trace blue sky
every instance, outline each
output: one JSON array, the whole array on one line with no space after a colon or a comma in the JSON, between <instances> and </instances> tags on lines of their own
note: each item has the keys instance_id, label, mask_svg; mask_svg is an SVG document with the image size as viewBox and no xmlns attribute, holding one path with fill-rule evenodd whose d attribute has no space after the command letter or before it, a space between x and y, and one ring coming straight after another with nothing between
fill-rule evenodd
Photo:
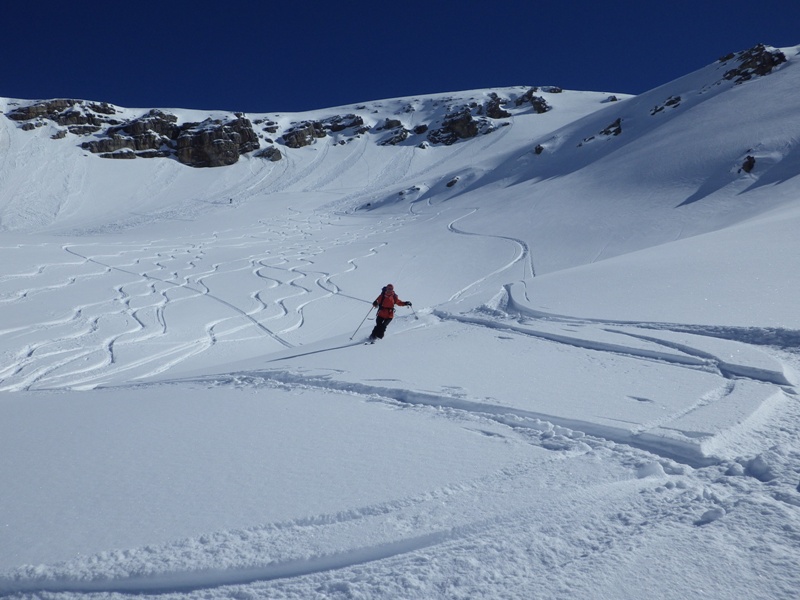
<instances>
[{"instance_id":1,"label":"blue sky","mask_svg":"<svg viewBox=\"0 0 800 600\"><path fill-rule=\"evenodd\" d=\"M0 43L3 57L0 96L29 99L67 97L109 102L126 107L196 108L254 112L293 112L385 98L516 85L555 85L574 90L640 93L701 67L730 52L744 50L760 42L780 47L800 44L800 3L786 0L673 0L669 2L630 0L541 2L510 0L501 3L439 0L392 2L376 0L274 2L270 0L97 2L42 0L36 3L13 1L0 8Z\"/></svg>"}]
</instances>

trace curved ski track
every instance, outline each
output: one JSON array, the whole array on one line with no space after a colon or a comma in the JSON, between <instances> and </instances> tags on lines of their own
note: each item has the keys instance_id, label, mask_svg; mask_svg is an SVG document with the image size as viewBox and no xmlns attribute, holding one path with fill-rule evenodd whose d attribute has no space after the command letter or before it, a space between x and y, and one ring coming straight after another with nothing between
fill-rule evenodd
<instances>
[{"instance_id":1,"label":"curved ski track","mask_svg":"<svg viewBox=\"0 0 800 600\"><path fill-rule=\"evenodd\" d=\"M376 254L376 248L348 258L336 272L316 268L314 259L329 248L345 246L354 239L367 239L382 230L352 227L333 231L334 237L316 241L313 232L328 224L324 216L314 216L307 219L255 224L249 232L217 232L206 240L156 240L139 245L86 243L47 247L49 260L0 277L0 300L6 319L0 320L0 336L15 340L18 351L5 353L0 375L0 391L57 388L86 388L159 374L198 354L214 350L218 344L243 337L266 341L288 349L294 345L284 336L303 327L307 305L335 294L359 302L366 302L342 292L333 280L339 275L355 270L359 260ZM209 314L207 323L192 322L191 314L198 302L217 304L218 309L196 309ZM40 317L58 311L53 319ZM253 290L242 298L241 289ZM244 299L250 299L250 306L241 305Z\"/></svg>"}]
</instances>

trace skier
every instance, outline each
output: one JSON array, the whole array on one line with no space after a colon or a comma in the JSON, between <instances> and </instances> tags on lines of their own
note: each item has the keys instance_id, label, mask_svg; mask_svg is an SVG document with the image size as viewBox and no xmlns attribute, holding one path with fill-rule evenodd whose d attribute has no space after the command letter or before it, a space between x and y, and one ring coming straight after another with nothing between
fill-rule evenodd
<instances>
[{"instance_id":1,"label":"skier","mask_svg":"<svg viewBox=\"0 0 800 600\"><path fill-rule=\"evenodd\" d=\"M369 341L374 343L376 339L383 339L386 328L393 318L395 305L404 306L412 306L411 302L401 300L394 291L393 284L388 284L382 289L382 293L373 303L373 307L378 308L376 319L376 324L370 336Z\"/></svg>"}]
</instances>

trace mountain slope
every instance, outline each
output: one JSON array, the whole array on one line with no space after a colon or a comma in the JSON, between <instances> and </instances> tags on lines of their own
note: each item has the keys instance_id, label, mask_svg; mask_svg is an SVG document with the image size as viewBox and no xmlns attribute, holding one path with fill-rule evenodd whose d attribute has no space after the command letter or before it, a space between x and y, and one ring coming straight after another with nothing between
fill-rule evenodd
<instances>
[{"instance_id":1,"label":"mountain slope","mask_svg":"<svg viewBox=\"0 0 800 600\"><path fill-rule=\"evenodd\" d=\"M607 94L544 91L515 88L394 100L293 115L251 115L252 122L267 124L259 138L284 140L301 123L333 123L347 115L358 117L364 131L357 134L354 127L331 131L307 147L284 149L278 162L247 156L234 166L216 170L188 169L169 159L98 160L73 143L83 138L68 132L63 140L48 139L62 127L48 121L33 131L21 131L3 118L0 144L7 146L1 168L5 183L0 201L0 227L7 231L63 230L74 227L100 231L132 226L168 215L194 215L211 211L219 204L288 192L323 192L345 204L378 206L398 199L396 195L407 190L404 200L437 202L466 195L464 201L489 207L503 225L511 221L531 222L518 236L538 241L534 251L540 274L722 228L792 200L792 185L784 185L798 174L794 147L800 127L800 109L792 91L797 87L797 47L782 52L788 59L768 75L741 82L726 74L748 61L740 57L728 58L635 98L609 103ZM466 107L488 133L447 145L430 145L430 132ZM200 114L195 111L175 111L179 123L226 118L221 114ZM508 118L489 118L482 113L495 99ZM116 108L118 118L138 119L149 111ZM582 247L561 248L559 239L582 238ZM540 115L527 97L542 100L551 109ZM400 131L410 136L396 145L383 145ZM741 169L749 155L756 162L749 174ZM5 101L5 112L25 102ZM631 223L647 223L645 231L635 231ZM428 129L422 134L412 133L420 124ZM567 228L580 230L580 235L568 235ZM766 57L780 52L763 48Z\"/></svg>"},{"instance_id":2,"label":"mountain slope","mask_svg":"<svg viewBox=\"0 0 800 600\"><path fill-rule=\"evenodd\" d=\"M335 194L343 189L365 198L392 186L402 186L432 170L437 178L443 162L457 165L466 145L494 145L507 136L507 127L520 119L523 131L512 137L505 151L513 152L531 136L544 134L600 107L608 94L571 92L559 93L541 91L536 98L548 97L553 109L539 115L525 95L530 88L511 88L497 91L486 90L394 100L288 115L251 115L261 145L281 148L279 161L250 152L232 167L212 170L188 169L170 159L98 160L84 146L105 138L105 131L73 133L60 123L67 118L46 102L5 100L0 108L7 114L38 114L33 108L52 112L23 121L1 119L0 141L5 147L2 175L11 184L3 189L1 229L28 231L42 229L42 223L59 227L75 221L75 212L102 225L103 206L83 206L80 199L90 197L95 204L104 190L114 190L113 204L109 201L107 222L114 223L114 207L122 219L131 205L148 211L159 205L165 210L178 206L191 211L192 206L237 197L238 202L256 196L284 192L333 190ZM178 126L201 122L225 122L235 115L166 109L157 113L173 115ZM109 107L114 113L113 122L139 123L139 128L155 127L150 111ZM43 205L45 197L61 196L60 203L45 204L37 218L17 209L20 204ZM89 107L97 103L80 102L66 111L97 117ZM310 135L298 147L293 136L313 124L319 137ZM493 106L509 116L492 118L481 113ZM465 115L467 122L455 125L457 133L443 125ZM24 202L27 195L40 197L38 202ZM124 149L118 155L133 158L134 153ZM30 168L41 169L40 176L31 177ZM71 199L69 208L62 206L65 195ZM119 140L134 139L118 133ZM509 111L497 105L502 100Z\"/></svg>"},{"instance_id":3,"label":"mountain slope","mask_svg":"<svg viewBox=\"0 0 800 600\"><path fill-rule=\"evenodd\" d=\"M615 598L795 598L798 587L800 318L797 314L800 207L797 153L799 48L757 48L725 59L638 97L521 87L406 98L295 114L259 115L121 108L95 102L2 100L0 146L0 596L70 600L135 594L155 598ZM374 320L373 300L388 281L411 306L399 307L384 340L363 345Z\"/></svg>"}]
</instances>

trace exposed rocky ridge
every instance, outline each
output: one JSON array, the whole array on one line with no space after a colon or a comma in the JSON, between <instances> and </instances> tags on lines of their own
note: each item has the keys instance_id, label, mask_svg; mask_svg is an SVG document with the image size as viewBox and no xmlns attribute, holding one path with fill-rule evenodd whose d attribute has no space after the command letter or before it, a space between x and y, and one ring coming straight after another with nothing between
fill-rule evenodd
<instances>
[{"instance_id":1,"label":"exposed rocky ridge","mask_svg":"<svg viewBox=\"0 0 800 600\"><path fill-rule=\"evenodd\" d=\"M114 125L121 122L110 117L117 113L114 107L106 103L87 102L82 100L66 99L54 99L35 102L29 105L20 107L8 112L6 116L14 121L23 122L22 129L29 130L43 126L48 120L66 128L67 132L79 135L84 135L100 131L104 125Z\"/></svg>"},{"instance_id":2,"label":"exposed rocky ridge","mask_svg":"<svg viewBox=\"0 0 800 600\"><path fill-rule=\"evenodd\" d=\"M489 118L473 116L471 107L463 107L447 115L442 122L440 127L429 132L427 136L428 141L434 144L451 145L460 140L468 139L493 132L497 127Z\"/></svg>"},{"instance_id":3,"label":"exposed rocky ridge","mask_svg":"<svg viewBox=\"0 0 800 600\"><path fill-rule=\"evenodd\" d=\"M320 122L302 122L283 134L283 144L290 148L298 148L310 145L317 139L326 137L327 133Z\"/></svg>"},{"instance_id":4,"label":"exposed rocky ridge","mask_svg":"<svg viewBox=\"0 0 800 600\"><path fill-rule=\"evenodd\" d=\"M260 148L259 140L249 120L239 113L229 120L208 119L200 123L179 123L175 115L156 109L136 118L124 120L114 117L120 112L110 104L70 99L55 99L35 102L16 108L5 115L10 119L22 123L21 127L26 130L42 127L49 121L61 127L50 137L63 140L67 133L83 136L99 133L105 127L105 131L96 139L82 143L81 147L104 158L136 158L173 157L183 164L196 167L210 167L234 164L241 154Z\"/></svg>"},{"instance_id":5,"label":"exposed rocky ridge","mask_svg":"<svg viewBox=\"0 0 800 600\"><path fill-rule=\"evenodd\" d=\"M305 121L297 123L293 123L289 129L283 133L283 144L290 148L299 148L313 144L315 140L325 138L331 133L338 133L351 129L352 135L359 135L370 129L364 126L363 117L353 114L346 115L337 115L318 121Z\"/></svg>"},{"instance_id":6,"label":"exposed rocky ridge","mask_svg":"<svg viewBox=\"0 0 800 600\"><path fill-rule=\"evenodd\" d=\"M539 91L539 88L533 87L515 101L516 106L520 106L526 103L530 103L534 109L534 111L540 114L544 113L551 109L550 105L546 101L543 97L534 95ZM556 88L550 87L546 89L553 93L560 93L562 92L561 88Z\"/></svg>"},{"instance_id":7,"label":"exposed rocky ridge","mask_svg":"<svg viewBox=\"0 0 800 600\"><path fill-rule=\"evenodd\" d=\"M241 154L260 149L260 143L250 121L241 114L236 119L225 121L209 119L199 124L195 124L183 130L177 139L177 145L176 154L179 161L185 164L196 167L210 167L231 165L238 161Z\"/></svg>"},{"instance_id":8,"label":"exposed rocky ridge","mask_svg":"<svg viewBox=\"0 0 800 600\"><path fill-rule=\"evenodd\" d=\"M595 135L584 138L580 144L578 144L579 147L586 143L593 141L599 136L605 137L606 138L618 136L622 133L622 118L617 118L616 120L607 126ZM538 151L535 153L539 154L542 152Z\"/></svg>"},{"instance_id":9,"label":"exposed rocky ridge","mask_svg":"<svg viewBox=\"0 0 800 600\"><path fill-rule=\"evenodd\" d=\"M496 119L510 118L513 114L506 110L505 111L504 105L508 103L508 100L500 98L496 93L492 93L490 101L486 103L484 112L489 118Z\"/></svg>"},{"instance_id":10,"label":"exposed rocky ridge","mask_svg":"<svg viewBox=\"0 0 800 600\"><path fill-rule=\"evenodd\" d=\"M769 74L778 66L787 61L786 56L779 50L769 48L763 44L759 44L750 49L734 54L730 54L720 59L723 64L735 58L739 65L727 71L723 77L727 80L733 80L737 83L745 82L757 76L763 76Z\"/></svg>"},{"instance_id":11,"label":"exposed rocky ridge","mask_svg":"<svg viewBox=\"0 0 800 600\"><path fill-rule=\"evenodd\" d=\"M650 112L651 116L663 111L667 108L675 108L679 107L682 100L681 96L670 96L664 103L653 108Z\"/></svg>"},{"instance_id":12,"label":"exposed rocky ridge","mask_svg":"<svg viewBox=\"0 0 800 600\"><path fill-rule=\"evenodd\" d=\"M83 148L106 158L148 158L173 156L181 163L195 167L211 167L231 165L238 161L240 155L260 148L260 143L250 121L241 114L230 120L208 119L200 123L186 123L179 125L176 116L154 108L144 115L121 125L110 127L102 138L80 144Z\"/></svg>"},{"instance_id":13,"label":"exposed rocky ridge","mask_svg":"<svg viewBox=\"0 0 800 600\"><path fill-rule=\"evenodd\" d=\"M174 142L180 133L180 129L177 125L177 117L159 110L153 109L143 116L121 125L108 128L104 137L99 139L81 144L82 148L109 158L134 158L138 155L150 157L154 151L160 156L170 156L174 146Z\"/></svg>"},{"instance_id":14,"label":"exposed rocky ridge","mask_svg":"<svg viewBox=\"0 0 800 600\"><path fill-rule=\"evenodd\" d=\"M385 146L411 144L424 148L431 144L449 145L494 131L513 115L506 107L517 107L513 114L542 113L551 108L541 96L533 96L529 91L541 88L527 88L529 92L506 99L496 92L488 92L486 101L459 102L457 98L440 98L427 102L433 113L425 123L406 123L417 110L418 100L410 101L396 116L384 117L376 122L372 114L377 112L373 106L357 106L358 113L335 114L318 120L296 121L281 125L278 120L262 116L252 122L242 114L236 113L227 118L209 118L201 122L181 122L175 114L155 108L132 118L129 111L108 104L69 99L59 99L33 102L16 108L6 115L27 131L48 125L55 128L52 139L63 139L69 134L91 138L79 144L82 148L103 158L123 159L146 158L171 158L192 167L213 167L233 164L244 154L260 149L262 139L268 147L254 156L272 161L281 160L284 155L273 143L289 149L303 148L325 138L335 138L332 143L345 144L367 134L375 134L375 143ZM561 88L549 88L556 94Z\"/></svg>"},{"instance_id":15,"label":"exposed rocky ridge","mask_svg":"<svg viewBox=\"0 0 800 600\"><path fill-rule=\"evenodd\" d=\"M705 86L701 93L721 84L732 81L737 85L758 77L769 75L780 65L788 61L783 51L760 44L752 48L736 53L731 53L720 58L719 62L725 65L732 61L736 61L739 65L726 71L722 77ZM618 136L623 132L622 125L623 117L618 117L615 121L596 134L583 138L578 144L578 148L601 137L606 138ZM650 110L650 117L666 112L668 108L672 110L680 108L685 99L680 95L673 95ZM516 100L518 104L527 101L534 103L535 98L532 94L538 91L534 88ZM755 164L753 158L753 162L746 161L742 167L744 171L749 173ZM546 148L540 144L535 147L535 154L541 154Z\"/></svg>"},{"instance_id":16,"label":"exposed rocky ridge","mask_svg":"<svg viewBox=\"0 0 800 600\"><path fill-rule=\"evenodd\" d=\"M234 164L241 156L262 149L262 140L267 147L253 156L272 161L281 160L287 152L312 145L327 138L326 143L342 145L367 135L378 145L428 147L432 145L450 145L488 134L509 123L509 119L526 114L544 114L554 109L547 95L563 93L557 86L505 88L505 96L489 90L467 99L465 94L405 100L388 115L379 102L354 106L352 112L296 121L262 115L252 122L240 112L196 122L183 122L174 114L156 109L140 114L104 103L65 99L30 102L9 111L6 116L27 131L49 125L52 139L64 139L70 134L89 138L79 144L84 149L105 158L171 158L192 167L214 167ZM720 62L728 68L711 86L732 81L737 84L768 74L787 60L782 51L760 44L750 49L720 58ZM649 111L651 115L668 114L692 99L676 95L660 102ZM622 134L622 118L618 118L602 130L581 140L580 146L599 137L611 138ZM532 140L537 154L544 152L548 145ZM602 102L617 101L615 95Z\"/></svg>"}]
</instances>

